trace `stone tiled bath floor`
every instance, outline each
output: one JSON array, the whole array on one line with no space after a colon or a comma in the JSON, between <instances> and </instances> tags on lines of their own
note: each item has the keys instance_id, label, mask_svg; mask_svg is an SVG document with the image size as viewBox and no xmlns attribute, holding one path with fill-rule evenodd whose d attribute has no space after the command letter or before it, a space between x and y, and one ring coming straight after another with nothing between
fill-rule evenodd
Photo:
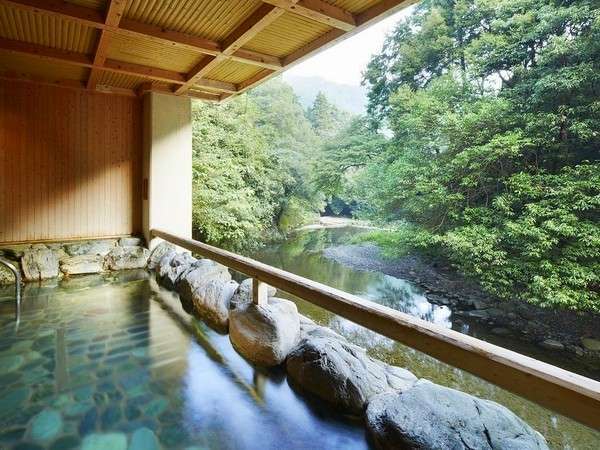
<instances>
[{"instance_id":1,"label":"stone tiled bath floor","mask_svg":"<svg viewBox=\"0 0 600 450\"><path fill-rule=\"evenodd\" d=\"M291 389L282 373L259 373L236 354L226 337L213 332L199 321L180 321L181 310L173 294L160 290L144 272L121 275L82 277L47 287L28 287L25 291L24 305L19 328L15 329L10 289L0 291L0 333L0 449L140 449L257 449L332 448L359 449L368 447L361 424L333 415L314 404L309 405Z\"/></svg>"}]
</instances>

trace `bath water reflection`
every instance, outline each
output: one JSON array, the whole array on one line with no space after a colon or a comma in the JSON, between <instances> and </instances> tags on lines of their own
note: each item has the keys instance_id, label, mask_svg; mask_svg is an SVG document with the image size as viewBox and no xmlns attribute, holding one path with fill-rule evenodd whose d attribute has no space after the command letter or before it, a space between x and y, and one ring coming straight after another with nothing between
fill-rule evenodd
<instances>
[{"instance_id":1,"label":"bath water reflection","mask_svg":"<svg viewBox=\"0 0 600 450\"><path fill-rule=\"evenodd\" d=\"M260 261L426 320L531 356L585 374L585 367L573 366L573 361L564 359L559 355L544 353L538 347L512 336L498 336L490 332L489 327L464 317L455 321L450 308L429 303L421 289L404 280L380 273L357 270L327 258L322 253L328 247L349 244L354 236L363 231L349 227L305 231L299 232L284 242L269 246L250 256ZM391 364L407 368L420 377L488 399L496 401L510 409L543 434L552 448L559 449L595 450L600 448L600 433L512 394L465 372L447 365L363 327L298 298L279 292L278 296L289 298L296 302L300 311L314 320L333 329L355 343L368 349L370 354Z\"/></svg>"}]
</instances>

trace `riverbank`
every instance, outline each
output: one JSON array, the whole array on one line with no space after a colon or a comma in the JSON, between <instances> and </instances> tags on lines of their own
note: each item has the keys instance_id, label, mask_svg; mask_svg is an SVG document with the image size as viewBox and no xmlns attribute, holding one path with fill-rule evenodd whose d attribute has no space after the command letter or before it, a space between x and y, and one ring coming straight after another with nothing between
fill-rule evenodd
<instances>
[{"instance_id":1,"label":"riverbank","mask_svg":"<svg viewBox=\"0 0 600 450\"><path fill-rule=\"evenodd\" d=\"M352 227L357 228L374 230L381 229L371 225L369 222L345 217L321 216L316 223L305 225L296 229L295 231L318 230L318 229L337 228Z\"/></svg>"},{"instance_id":2,"label":"riverbank","mask_svg":"<svg viewBox=\"0 0 600 450\"><path fill-rule=\"evenodd\" d=\"M454 314L460 318L454 321L475 321L489 329L491 333L498 335L513 335L524 341L532 343L549 352L561 353L591 366L594 372L600 373L600 316L588 312L584 313L567 310L555 310L545 309L520 301L506 301L489 296L474 283L464 278L444 262L436 261L429 261L418 255L412 255L393 260L385 259L376 245L343 245L326 248L322 253L325 257L358 270L373 271L408 280L422 288L428 301L434 304L449 306Z\"/></svg>"}]
</instances>

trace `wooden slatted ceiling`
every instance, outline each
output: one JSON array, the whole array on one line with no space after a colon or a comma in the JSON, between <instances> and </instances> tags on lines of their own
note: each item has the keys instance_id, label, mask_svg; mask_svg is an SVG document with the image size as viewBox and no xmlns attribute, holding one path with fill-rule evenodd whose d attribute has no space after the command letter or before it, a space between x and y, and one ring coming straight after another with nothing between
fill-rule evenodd
<instances>
[{"instance_id":1,"label":"wooden slatted ceiling","mask_svg":"<svg viewBox=\"0 0 600 450\"><path fill-rule=\"evenodd\" d=\"M94 29L56 16L40 15L35 16L23 10L0 3L0 36L8 39L12 39L80 53L91 53L95 48L97 33Z\"/></svg>"},{"instance_id":2,"label":"wooden slatted ceiling","mask_svg":"<svg viewBox=\"0 0 600 450\"><path fill-rule=\"evenodd\" d=\"M300 48L332 29L331 27L318 23L313 22L305 18L292 13L286 13L253 39L246 44L245 48L260 52L267 52L281 58ZM288 30L294 30L293 34Z\"/></svg>"},{"instance_id":3,"label":"wooden slatted ceiling","mask_svg":"<svg viewBox=\"0 0 600 450\"><path fill-rule=\"evenodd\" d=\"M185 49L178 48L167 44L163 42L152 41L138 37L119 35L111 33L113 37L108 52L109 58L178 72L186 73L193 68L204 55Z\"/></svg>"},{"instance_id":4,"label":"wooden slatted ceiling","mask_svg":"<svg viewBox=\"0 0 600 450\"><path fill-rule=\"evenodd\" d=\"M236 26L261 5L261 0L227 1L217 0L169 1L150 2L146 0L130 0L125 15L129 19L168 28L172 30L203 37L212 40L219 41L225 38Z\"/></svg>"},{"instance_id":5,"label":"wooden slatted ceiling","mask_svg":"<svg viewBox=\"0 0 600 450\"><path fill-rule=\"evenodd\" d=\"M88 89L127 88L132 95L146 82L157 83L177 95L197 95L201 92L219 92L221 100L243 92L332 43L363 28L386 14L412 4L414 0L112 0L0 0L0 75L28 77L27 73L53 81L63 74L66 80L82 82ZM14 71L15 53L33 59Z\"/></svg>"},{"instance_id":6,"label":"wooden slatted ceiling","mask_svg":"<svg viewBox=\"0 0 600 450\"><path fill-rule=\"evenodd\" d=\"M260 72L262 69L258 67L239 63L234 61L226 61L213 69L207 76L210 78L223 80L231 83L238 84L250 78Z\"/></svg>"},{"instance_id":7,"label":"wooden slatted ceiling","mask_svg":"<svg viewBox=\"0 0 600 450\"><path fill-rule=\"evenodd\" d=\"M53 62L36 60L24 55L14 54L7 54L0 56L0 72L13 78L21 78L40 81L45 80L52 82L57 82L63 80L83 81L87 75L88 71L86 68L69 65L55 64Z\"/></svg>"}]
</instances>

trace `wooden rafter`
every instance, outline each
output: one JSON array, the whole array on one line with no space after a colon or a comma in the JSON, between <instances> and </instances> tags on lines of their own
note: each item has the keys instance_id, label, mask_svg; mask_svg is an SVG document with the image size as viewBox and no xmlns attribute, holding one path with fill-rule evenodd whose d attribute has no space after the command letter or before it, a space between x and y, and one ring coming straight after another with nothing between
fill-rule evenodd
<instances>
[{"instance_id":1,"label":"wooden rafter","mask_svg":"<svg viewBox=\"0 0 600 450\"><path fill-rule=\"evenodd\" d=\"M96 68L104 65L108 55L108 51L111 39L111 33L106 29L101 29L96 49L93 63L95 67L91 69L87 84L87 89L95 89L101 73L101 70ZM126 0L109 0L108 6L104 23L108 26L113 27L118 27L124 12L126 5Z\"/></svg>"},{"instance_id":2,"label":"wooden rafter","mask_svg":"<svg viewBox=\"0 0 600 450\"><path fill-rule=\"evenodd\" d=\"M37 14L56 16L91 27L125 36L132 36L144 38L204 54L215 56L221 54L221 46L218 42L176 31L170 30L157 26L143 23L124 18L120 22L119 27L107 25L101 13L93 9L72 4L63 1L45 0L0 0L0 3L7 4ZM229 55L230 59L243 63L277 70L283 68L280 59L274 56L244 49L240 49Z\"/></svg>"},{"instance_id":3,"label":"wooden rafter","mask_svg":"<svg viewBox=\"0 0 600 450\"><path fill-rule=\"evenodd\" d=\"M173 71L162 69L126 62L109 59L106 60L103 66L95 66L92 57L88 55L74 52L55 49L25 42L0 38L0 50L15 53L25 54L61 63L65 63L82 67L95 68L100 70L138 76L164 82L182 85L186 83L186 78L185 74ZM237 88L235 84L216 80L202 79L196 83L197 86L229 93L233 93L237 92Z\"/></svg>"},{"instance_id":4,"label":"wooden rafter","mask_svg":"<svg viewBox=\"0 0 600 450\"><path fill-rule=\"evenodd\" d=\"M284 13L283 9L267 4L263 4L239 25L225 38L221 44L221 55L213 56L207 61L207 57L204 58L187 74L186 81L183 85L176 88L175 92L178 94L184 93L224 60L238 50L247 42L257 35L261 31Z\"/></svg>"},{"instance_id":5,"label":"wooden rafter","mask_svg":"<svg viewBox=\"0 0 600 450\"><path fill-rule=\"evenodd\" d=\"M353 14L322 0L263 0L260 6L224 39L219 42L168 29L123 18L116 23L97 10L58 0L0 0L0 4L4 3L33 13L59 17L101 30L101 35L94 56L60 50L0 38L0 50L22 53L65 63L92 68L89 85L94 86L94 74L103 70L139 76L164 82L171 86L171 92L192 94L197 95L199 90L206 99L218 98L222 101L249 89L322 50L327 48L367 27L372 23L416 2L418 0L382 0L361 13ZM190 72L183 73L107 59L107 40L111 33L127 36L141 37L145 39L168 44L176 48L191 50L204 55ZM262 30L287 11L330 26L330 30L297 50L281 58L242 48ZM238 84L209 79L205 77L216 67L227 59L262 67L258 73ZM126 3L126 0L110 1L109 8L114 3Z\"/></svg>"},{"instance_id":6,"label":"wooden rafter","mask_svg":"<svg viewBox=\"0 0 600 450\"><path fill-rule=\"evenodd\" d=\"M354 16L349 12L343 9L321 0L301 0L297 1L291 0L263 0L263 2L286 10L304 17L344 31L349 31L355 28L356 24Z\"/></svg>"}]
</instances>

